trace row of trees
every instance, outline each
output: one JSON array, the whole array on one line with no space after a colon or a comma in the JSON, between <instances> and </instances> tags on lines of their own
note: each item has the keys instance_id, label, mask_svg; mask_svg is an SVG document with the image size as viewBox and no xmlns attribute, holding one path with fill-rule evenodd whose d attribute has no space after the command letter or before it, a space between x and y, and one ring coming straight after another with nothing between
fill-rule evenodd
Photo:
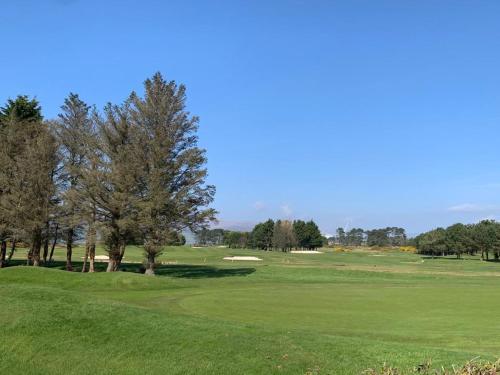
<instances>
[{"instance_id":1,"label":"row of trees","mask_svg":"<svg viewBox=\"0 0 500 375\"><path fill-rule=\"evenodd\" d=\"M358 246L362 245L375 246L404 246L408 240L404 228L396 227L387 227L385 228L369 230L364 230L360 228L353 228L347 232L342 228L338 228L336 231L336 236L328 239L330 243L339 244L345 246Z\"/></svg>"},{"instance_id":2,"label":"row of trees","mask_svg":"<svg viewBox=\"0 0 500 375\"><path fill-rule=\"evenodd\" d=\"M312 220L307 222L300 220L291 221L285 220L280 220L274 221L271 219L256 225L251 232L247 232L229 231L221 229L203 229L197 235L197 243L204 245L226 245L232 248L251 248L263 250L275 250L288 251L294 249L307 249L312 250L321 246L325 243L326 239L322 236L318 227Z\"/></svg>"},{"instance_id":3,"label":"row of trees","mask_svg":"<svg viewBox=\"0 0 500 375\"><path fill-rule=\"evenodd\" d=\"M500 223L492 220L484 220L476 224L464 224L458 223L445 228L437 228L421 234L414 239L418 253L435 256L455 255L459 258L465 253L472 255L480 253L482 259L489 260L491 254L495 260L500 260Z\"/></svg>"},{"instance_id":4,"label":"row of trees","mask_svg":"<svg viewBox=\"0 0 500 375\"><path fill-rule=\"evenodd\" d=\"M61 240L66 244L66 269L72 270L72 249L76 239L85 238L86 253L83 271L90 257L90 272L94 271L93 262L97 238L102 240L109 254L108 271L116 271L121 264L127 244L139 243L144 246L148 274L153 274L156 257L166 245L183 241L180 232L185 228L196 231L214 219L215 211L207 207L213 200L215 188L204 183L207 173L205 151L197 147L198 118L189 114L185 108L185 87L172 81L168 82L158 73L144 83L144 97L132 92L122 105L107 104L101 112L90 107L75 94L69 94L57 119L44 122L38 102L23 95L9 101L0 111L0 268L6 265L20 241L29 246L27 263L36 266L51 261L56 243ZM12 248L6 257L8 242Z\"/></svg>"}]
</instances>

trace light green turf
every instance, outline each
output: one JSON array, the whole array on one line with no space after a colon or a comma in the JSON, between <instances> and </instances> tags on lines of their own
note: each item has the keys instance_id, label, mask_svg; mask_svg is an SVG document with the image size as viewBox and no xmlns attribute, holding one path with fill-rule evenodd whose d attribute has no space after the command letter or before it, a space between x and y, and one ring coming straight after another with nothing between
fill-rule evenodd
<instances>
[{"instance_id":1,"label":"light green turf","mask_svg":"<svg viewBox=\"0 0 500 375\"><path fill-rule=\"evenodd\" d=\"M53 268L11 267L0 271L0 373L17 374L139 374L358 374L364 369L387 362L406 369L431 358L436 366L460 363L479 355L486 360L500 357L500 263L478 261L478 257L433 259L395 251L390 252L356 251L341 254L327 249L324 254L310 255L219 248L201 249L170 248L159 260L168 263L158 268L158 276L153 278L138 274L140 263L128 263L122 268L128 272L87 274L63 272L64 249L57 249L57 261ZM226 255L250 255L262 257L263 261L222 261ZM129 247L126 256L127 262L141 262L141 248ZM76 249L74 259L80 261L83 249ZM24 256L21 250L17 255L19 264Z\"/></svg>"}]
</instances>

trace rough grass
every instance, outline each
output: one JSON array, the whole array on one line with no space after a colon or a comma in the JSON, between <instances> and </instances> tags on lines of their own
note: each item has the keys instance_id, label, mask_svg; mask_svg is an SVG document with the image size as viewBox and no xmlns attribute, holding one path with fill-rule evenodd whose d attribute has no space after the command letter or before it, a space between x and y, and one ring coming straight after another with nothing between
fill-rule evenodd
<instances>
[{"instance_id":1,"label":"rough grass","mask_svg":"<svg viewBox=\"0 0 500 375\"><path fill-rule=\"evenodd\" d=\"M221 259L229 255L256 255L253 250L170 248L159 260L169 263L158 267L158 277L151 278L137 273L141 263L124 264L124 272L87 274L62 272L64 252L58 248L56 262L51 269L19 266L0 270L0 354L0 373L17 374L138 374L359 374L365 369L388 363L405 371L431 358L436 367L462 364L474 357L492 360L500 356L500 298L500 263L482 262L473 257L462 260L423 258L416 254L386 251L363 251L337 252L328 250L323 254L286 254L274 252L257 252L262 262L241 261L229 262ZM128 248L125 259L130 262L141 262L141 248ZM83 250L76 248L74 260L79 260ZM19 264L23 256L22 251L17 254Z\"/></svg>"}]
</instances>

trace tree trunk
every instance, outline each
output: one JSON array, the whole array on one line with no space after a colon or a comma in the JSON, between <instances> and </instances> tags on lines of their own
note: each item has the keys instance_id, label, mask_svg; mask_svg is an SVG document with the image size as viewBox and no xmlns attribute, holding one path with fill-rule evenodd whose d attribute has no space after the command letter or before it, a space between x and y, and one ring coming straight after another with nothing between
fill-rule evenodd
<instances>
[{"instance_id":1,"label":"tree trunk","mask_svg":"<svg viewBox=\"0 0 500 375\"><path fill-rule=\"evenodd\" d=\"M66 269L67 271L71 271L73 270L72 261L72 250L74 231L71 227L68 231L67 235L66 248Z\"/></svg>"},{"instance_id":2,"label":"tree trunk","mask_svg":"<svg viewBox=\"0 0 500 375\"><path fill-rule=\"evenodd\" d=\"M86 244L85 251L84 260L81 272L86 272L86 268L89 252L89 248L88 244Z\"/></svg>"},{"instance_id":3,"label":"tree trunk","mask_svg":"<svg viewBox=\"0 0 500 375\"><path fill-rule=\"evenodd\" d=\"M41 230L36 230L34 234L33 242L32 247L32 252L31 257L32 255L33 266L38 267L40 264L40 258L41 242L42 238L41 234Z\"/></svg>"},{"instance_id":4,"label":"tree trunk","mask_svg":"<svg viewBox=\"0 0 500 375\"><path fill-rule=\"evenodd\" d=\"M10 262L12 258L16 248L16 240L13 238L12 240L10 252L8 257L7 262L8 263Z\"/></svg>"},{"instance_id":5,"label":"tree trunk","mask_svg":"<svg viewBox=\"0 0 500 375\"><path fill-rule=\"evenodd\" d=\"M147 262L147 266L145 271L145 275L154 276L155 274L154 268L155 264L155 254L152 253L148 253Z\"/></svg>"},{"instance_id":6,"label":"tree trunk","mask_svg":"<svg viewBox=\"0 0 500 375\"><path fill-rule=\"evenodd\" d=\"M95 243L93 243L89 248L89 256L90 260L89 267L89 273L91 273L95 272L94 266L95 252Z\"/></svg>"},{"instance_id":7,"label":"tree trunk","mask_svg":"<svg viewBox=\"0 0 500 375\"><path fill-rule=\"evenodd\" d=\"M6 240L2 240L1 242L0 249L0 268L1 268L5 267L6 263L5 259L6 259L7 244Z\"/></svg>"},{"instance_id":8,"label":"tree trunk","mask_svg":"<svg viewBox=\"0 0 500 375\"><path fill-rule=\"evenodd\" d=\"M45 230L45 234L43 246L43 256L42 254L43 264L44 264L47 262L48 250L49 247L50 225L49 221L46 222Z\"/></svg>"},{"instance_id":9,"label":"tree trunk","mask_svg":"<svg viewBox=\"0 0 500 375\"><path fill-rule=\"evenodd\" d=\"M58 228L59 224L57 222L56 224L55 231L51 249L49 259L49 263L51 263L53 259L54 249L55 251L55 246L57 242L58 232Z\"/></svg>"},{"instance_id":10,"label":"tree trunk","mask_svg":"<svg viewBox=\"0 0 500 375\"><path fill-rule=\"evenodd\" d=\"M33 250L32 247L31 247L27 254L26 264L27 266L31 265L31 262Z\"/></svg>"},{"instance_id":11,"label":"tree trunk","mask_svg":"<svg viewBox=\"0 0 500 375\"><path fill-rule=\"evenodd\" d=\"M95 271L94 267L95 251L96 231L93 222L89 224L89 228L87 232L86 241L86 251L84 265L84 269L86 268L86 264L88 259L90 259L89 268L89 272L93 272Z\"/></svg>"},{"instance_id":12,"label":"tree trunk","mask_svg":"<svg viewBox=\"0 0 500 375\"><path fill-rule=\"evenodd\" d=\"M44 241L43 258L42 256L44 265L47 261L49 245L49 241L48 234Z\"/></svg>"},{"instance_id":13,"label":"tree trunk","mask_svg":"<svg viewBox=\"0 0 500 375\"><path fill-rule=\"evenodd\" d=\"M117 261L119 257L120 254L119 245L115 243L111 243L110 246L108 255L109 257L108 265L106 271L107 272L112 272L116 271L117 267Z\"/></svg>"},{"instance_id":14,"label":"tree trunk","mask_svg":"<svg viewBox=\"0 0 500 375\"><path fill-rule=\"evenodd\" d=\"M107 269L106 273L107 272L113 272L118 271L122 260L124 255L125 247L124 245L118 245L120 246L109 253L109 261Z\"/></svg>"},{"instance_id":15,"label":"tree trunk","mask_svg":"<svg viewBox=\"0 0 500 375\"><path fill-rule=\"evenodd\" d=\"M110 253L109 260L106 272L112 272L116 271L117 266L117 262L115 256L112 256Z\"/></svg>"},{"instance_id":16,"label":"tree trunk","mask_svg":"<svg viewBox=\"0 0 500 375\"><path fill-rule=\"evenodd\" d=\"M124 254L126 246L125 243L121 243L120 246L119 251L119 255L118 257L115 271L118 271L118 269L121 264Z\"/></svg>"}]
</instances>

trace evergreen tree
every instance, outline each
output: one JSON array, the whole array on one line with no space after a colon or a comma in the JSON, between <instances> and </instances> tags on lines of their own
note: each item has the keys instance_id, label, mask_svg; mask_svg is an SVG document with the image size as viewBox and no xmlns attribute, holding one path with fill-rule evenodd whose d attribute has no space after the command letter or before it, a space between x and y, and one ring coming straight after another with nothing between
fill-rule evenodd
<instances>
[{"instance_id":1,"label":"evergreen tree","mask_svg":"<svg viewBox=\"0 0 500 375\"><path fill-rule=\"evenodd\" d=\"M41 122L43 118L42 116L41 107L39 103L35 98L31 99L25 95L19 95L15 100L9 99L8 100L5 106L0 108L0 123L4 126L8 125L9 121L14 120L18 122Z\"/></svg>"},{"instance_id":2,"label":"evergreen tree","mask_svg":"<svg viewBox=\"0 0 500 375\"><path fill-rule=\"evenodd\" d=\"M87 137L91 136L93 126L90 117L90 107L79 98L78 95L72 93L65 99L63 107L61 107L62 111L54 125L60 146L62 161L61 186L62 190L61 199L62 203L61 212L62 230L65 234L65 239L67 252L66 257L66 268L69 272L73 269L72 264L72 250L75 239L84 222L84 211L87 207L86 202L81 192L81 182L83 169L88 168L88 158Z\"/></svg>"},{"instance_id":3,"label":"evergreen tree","mask_svg":"<svg viewBox=\"0 0 500 375\"><path fill-rule=\"evenodd\" d=\"M20 198L19 184L16 184L16 170L20 167L21 155L28 152L28 146L38 130L35 124L41 124L42 118L41 107L36 99L30 99L24 95L19 95L15 100L9 99L4 107L0 107L0 138L2 142L2 147L0 151L0 201L0 226L0 268L5 266L15 252L16 242L22 234L25 234L22 220L18 215L23 208L16 206L16 199ZM11 248L8 259L6 260L7 242L10 238ZM29 129L23 129L23 125L29 127Z\"/></svg>"},{"instance_id":4,"label":"evergreen tree","mask_svg":"<svg viewBox=\"0 0 500 375\"><path fill-rule=\"evenodd\" d=\"M338 227L336 231L337 242L341 245L346 245L346 235L345 231L342 227Z\"/></svg>"},{"instance_id":5,"label":"evergreen tree","mask_svg":"<svg viewBox=\"0 0 500 375\"><path fill-rule=\"evenodd\" d=\"M269 219L265 222L257 224L252 231L250 236L251 240L252 247L263 250L268 250L272 249L273 243L274 220Z\"/></svg>"},{"instance_id":6,"label":"evergreen tree","mask_svg":"<svg viewBox=\"0 0 500 375\"><path fill-rule=\"evenodd\" d=\"M293 223L293 228L296 241L297 247L302 249L309 248L310 240L308 230L308 228L305 222L301 220L295 220Z\"/></svg>"},{"instance_id":7,"label":"evergreen tree","mask_svg":"<svg viewBox=\"0 0 500 375\"><path fill-rule=\"evenodd\" d=\"M460 223L458 223L446 228L445 239L446 246L449 253L454 253L458 258L471 246L470 239L470 235L467 227Z\"/></svg>"},{"instance_id":8,"label":"evergreen tree","mask_svg":"<svg viewBox=\"0 0 500 375\"><path fill-rule=\"evenodd\" d=\"M147 263L146 274L153 274L155 259L162 251L165 245L172 243L180 232L186 228L194 232L204 227L215 218L215 210L207 207L213 200L216 187L204 184L207 175L205 151L197 147L198 118L189 115L185 108L186 95L184 85L177 85L174 81L166 82L159 72L144 82L145 93L144 99L132 92L127 109L127 117L130 121L130 126L137 134L141 152L135 160L142 167L138 172L136 205L138 229L142 236Z\"/></svg>"},{"instance_id":9,"label":"evergreen tree","mask_svg":"<svg viewBox=\"0 0 500 375\"><path fill-rule=\"evenodd\" d=\"M306 246L309 250L313 250L322 246L323 244L323 238L319 229L317 225L311 220L305 224L307 241L307 246Z\"/></svg>"},{"instance_id":10,"label":"evergreen tree","mask_svg":"<svg viewBox=\"0 0 500 375\"><path fill-rule=\"evenodd\" d=\"M95 208L97 222L109 256L108 272L117 271L125 252L126 245L137 231L138 215L138 202L144 183L144 163L142 138L137 128L133 126L130 117L128 103L121 106L108 104L105 108L102 116L95 114L93 118L97 131L87 143L87 156L89 160L89 167L82 170L81 181L84 196L91 206Z\"/></svg>"},{"instance_id":11,"label":"evergreen tree","mask_svg":"<svg viewBox=\"0 0 500 375\"><path fill-rule=\"evenodd\" d=\"M292 222L285 220L277 220L274 226L273 237L273 247L284 252L289 251L296 246L296 241Z\"/></svg>"},{"instance_id":12,"label":"evergreen tree","mask_svg":"<svg viewBox=\"0 0 500 375\"><path fill-rule=\"evenodd\" d=\"M474 245L481 254L481 258L484 260L489 260L489 256L490 252L496 253L494 252L498 247L498 243L500 239L497 227L497 223L492 220L483 220L472 227L471 235Z\"/></svg>"},{"instance_id":13,"label":"evergreen tree","mask_svg":"<svg viewBox=\"0 0 500 375\"><path fill-rule=\"evenodd\" d=\"M13 235L13 241L21 239L29 244L28 261L37 267L40 263L40 252L45 228L54 208L54 199L56 188L52 176L58 162L56 142L47 125L37 120L21 120L11 117L7 125L2 127L1 136L5 143L6 147L2 148L0 158L3 167L0 172L0 188L2 192L0 202L0 214L3 225L8 228ZM5 250L5 244L0 247Z\"/></svg>"}]
</instances>

